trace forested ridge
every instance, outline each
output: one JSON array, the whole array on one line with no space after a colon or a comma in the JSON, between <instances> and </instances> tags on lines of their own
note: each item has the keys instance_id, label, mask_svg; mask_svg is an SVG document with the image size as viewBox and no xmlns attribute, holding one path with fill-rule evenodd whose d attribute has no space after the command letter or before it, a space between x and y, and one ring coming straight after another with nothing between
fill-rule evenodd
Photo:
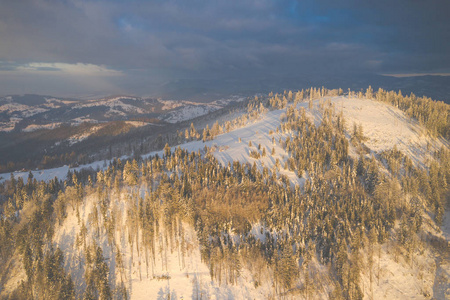
<instances>
[{"instance_id":1,"label":"forested ridge","mask_svg":"<svg viewBox=\"0 0 450 300\"><path fill-rule=\"evenodd\" d=\"M433 159L419 166L393 145L391 150L380 153L371 152L364 143L366 138L363 129L356 124L350 133L346 128L346 119L330 101L319 100L320 124L315 124L307 115L315 100L328 96L341 95L343 90L312 89L258 97L250 102L246 113L237 119L208 127L198 133L194 126L177 134L177 141L210 140L258 118L269 110L286 109L279 127L273 129L272 143L281 147L289 154L285 161L277 160L273 168L256 166L258 158L275 155L275 147L249 143L253 164L235 161L222 166L214 156L214 149L206 146L201 150L192 152L166 144L163 154L126 160L114 159L105 170L70 172L66 180L36 181L31 173L27 182L13 177L1 184L0 246L1 298L8 299L126 299L131 296L130 284L131 276L123 257L131 256L132 263L137 262L140 279L170 280L169 253L178 253L180 268L185 268L187 259L195 247L199 249L202 262L208 267L210 279L220 286L237 285L242 276L251 281L255 290L264 288L264 298L312 298L323 296L335 299L362 299L365 294L370 295L382 275L375 261L380 259L381 246L388 244L393 253L412 265L425 248L448 252L447 242L431 233L442 224L448 199L450 172L450 151L446 146L432 153ZM388 103L400 109L427 129L430 136L445 139L450 138L448 105L428 99L380 90L374 93L370 87L366 92L349 93L354 96ZM75 247L79 262L77 271L69 266L64 250L68 249L54 234L74 215L76 220ZM295 184L280 172L284 168L305 179L302 185ZM14 275L19 273L17 284L4 293L6 285ZM370 286L363 287L361 277L364 267L370 279ZM187 240L186 231L195 230L197 241ZM296 106L301 102L309 102L307 108ZM192 297L202 298L198 291ZM350 155L350 149L358 155Z\"/></svg>"}]
</instances>

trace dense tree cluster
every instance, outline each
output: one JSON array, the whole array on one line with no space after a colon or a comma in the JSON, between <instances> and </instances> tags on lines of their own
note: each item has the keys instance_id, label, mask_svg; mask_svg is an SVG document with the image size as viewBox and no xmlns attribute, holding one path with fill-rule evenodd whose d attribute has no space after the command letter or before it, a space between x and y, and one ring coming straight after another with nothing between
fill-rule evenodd
<instances>
[{"instance_id":1,"label":"dense tree cluster","mask_svg":"<svg viewBox=\"0 0 450 300\"><path fill-rule=\"evenodd\" d=\"M329 91L323 88L253 99L250 103L248 113L223 125L217 123L199 133L192 124L181 138L188 140L209 139L258 117L269 109L287 108L278 129L281 137L277 142L289 153L283 165L280 161L271 169L237 161L221 166L207 147L197 152L189 152L180 148L172 149L166 143L162 156L124 160L114 159L104 170L69 173L66 181L37 182L30 173L27 183L13 176L0 186L0 270L11 268L15 256L19 255L26 278L14 292L11 298L75 299L127 299L127 283L130 279L123 256L124 245L139 257L130 257L139 262L139 276L166 280L171 276L154 274L157 262L161 262L163 270L169 271L168 253L177 252L182 267L194 244L185 238L186 227L195 228L202 259L209 267L211 279L221 284L236 285L245 269L252 275L255 288L269 280L273 282L275 296L301 292L305 297L313 296L319 290L316 265L320 264L326 267L335 289L329 296L335 298L360 299L364 296L360 278L363 264L368 263L372 287L375 249L390 238L404 250L408 259L413 259L415 247L421 240L424 213L430 213L439 225L442 221L450 177L450 151L443 147L426 166L416 165L396 148L372 156L361 150L357 159L349 155L350 147L363 150L364 134L356 124L349 144L343 115L336 112L331 102L320 101L321 124L315 124L308 118L306 108L297 108L297 103L329 95L342 94L342 90ZM64 252L54 241L54 230L70 215L75 215L80 229L76 234L76 248L83 270L82 290L76 290L71 274L72 270L65 268ZM265 147L250 143L251 155L255 161L266 155ZM283 167L295 173L303 184L295 185L278 171ZM86 208L87 201L94 201L85 221L80 212ZM444 136L442 126L427 127ZM417 111L411 106L399 100L398 106ZM373 92L369 89L365 97L377 97ZM106 237L105 243L99 244L100 237ZM114 272L109 271L111 263L115 265Z\"/></svg>"}]
</instances>

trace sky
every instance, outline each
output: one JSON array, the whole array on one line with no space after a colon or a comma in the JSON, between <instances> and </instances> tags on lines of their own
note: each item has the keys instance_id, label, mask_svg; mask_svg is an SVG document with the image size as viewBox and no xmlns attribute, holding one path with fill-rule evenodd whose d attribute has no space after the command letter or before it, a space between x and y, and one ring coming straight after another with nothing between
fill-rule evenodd
<instances>
[{"instance_id":1,"label":"sky","mask_svg":"<svg viewBox=\"0 0 450 300\"><path fill-rule=\"evenodd\" d=\"M32 93L63 96L84 96L102 94L117 94L156 95L169 86L174 87L179 81L183 84L233 82L245 83L311 76L361 76L358 74L388 74L401 77L427 74L450 75L450 0L347 1L323 0L294 1L290 0L212 0L208 1L170 0L19 0L0 0L0 95Z\"/></svg>"}]
</instances>

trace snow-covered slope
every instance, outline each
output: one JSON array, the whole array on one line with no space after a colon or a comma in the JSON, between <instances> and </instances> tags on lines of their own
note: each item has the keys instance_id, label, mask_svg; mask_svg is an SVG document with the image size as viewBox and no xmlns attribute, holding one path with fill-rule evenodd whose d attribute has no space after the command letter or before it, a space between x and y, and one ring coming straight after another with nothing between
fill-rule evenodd
<instances>
[{"instance_id":1,"label":"snow-covered slope","mask_svg":"<svg viewBox=\"0 0 450 300\"><path fill-rule=\"evenodd\" d=\"M351 99L344 97L335 97L330 100L335 106L337 112L342 111L347 122L347 131L351 134L354 123L362 125L364 135L367 139L365 145L375 152L379 153L383 151L391 149L395 146L415 162L423 162L430 158L430 149L437 150L443 145L443 141L430 138L426 130L416 122L407 117L404 112L390 105L372 100L355 98Z\"/></svg>"},{"instance_id":2,"label":"snow-covered slope","mask_svg":"<svg viewBox=\"0 0 450 300\"><path fill-rule=\"evenodd\" d=\"M191 227L180 222L183 229L179 237L190 245L188 253L180 256L180 248L171 246L162 238L164 227L156 234L160 236L155 246L159 250L156 261L148 268L144 254L138 252L138 248L131 246L126 242L129 234L126 230L126 213L128 206L126 195L112 194L109 214L116 214L119 229L115 232L116 240L122 241L120 245L126 272L121 271L114 257L105 232L97 233L94 227L89 227L87 234L101 245L115 277L111 279L117 285L122 281L126 283L132 299L154 299L165 298L169 295L178 299L261 299L270 294L272 288L266 284L256 287L245 273L240 275L238 285L219 285L211 280L207 266L202 262L195 230ZM431 158L430 152L447 144L442 140L431 138L419 124L411 120L400 110L389 105L372 100L342 97L331 97L314 101L311 110L308 103L298 103L296 109L304 108L308 117L317 125L322 121L321 108L328 100L334 107L335 113L342 113L346 121L346 132L349 138L353 135L353 124L361 125L366 139L364 143L372 153L379 153L391 149L395 146L414 161L417 165L421 165ZM269 111L241 127L220 135L210 141L192 141L178 146L189 151L201 151L206 145L221 164L225 166L233 161L254 164L260 169L267 167L271 170L278 167L279 173L288 177L292 185L303 184L308 175L299 178L295 173L283 167L288 155L278 140L284 140L290 133L282 133L278 129L286 113L286 109ZM407 262L395 253L389 242L379 247L374 259L378 272L373 284L373 295L374 299L426 299L433 294L433 287L438 279L435 275L436 271L435 258L429 250L423 249L413 262ZM82 264L79 251L76 245L76 238L81 229L81 224L92 222L92 213L99 204L93 196L86 199L79 211L81 223L77 218L74 210L55 231L55 242L66 252L66 268L76 270L77 264ZM49 170L33 171L33 176L39 180L48 180L56 177L63 180L70 169L66 167ZM362 272L363 294L369 299L373 298L369 289L369 273L363 268ZM96 169L104 169L108 162L100 161L87 166L81 166L71 170L78 170L85 167ZM444 220L443 237L450 242L449 223L449 214ZM76 286L82 288L82 273L74 271L73 275ZM250 153L259 148L266 151L266 156L254 159ZM14 173L26 180L28 172ZM0 180L8 179L10 174L0 174ZM150 153L144 156L162 155L162 151ZM358 158L356 150L351 148L350 154ZM138 192L144 197L143 189Z\"/></svg>"},{"instance_id":3,"label":"snow-covered slope","mask_svg":"<svg viewBox=\"0 0 450 300\"><path fill-rule=\"evenodd\" d=\"M181 106L181 105L175 107L174 110L161 116L160 119L170 123L176 123L192 119L201 116L205 115L209 113L217 110L221 108L220 106L210 105L194 104L196 105L189 104Z\"/></svg>"},{"instance_id":4,"label":"snow-covered slope","mask_svg":"<svg viewBox=\"0 0 450 300\"><path fill-rule=\"evenodd\" d=\"M430 159L430 149L438 149L447 142L432 138L426 134L426 130L416 122L410 119L400 110L387 104L365 99L342 97L330 97L313 101L313 110L308 110L308 103L299 103L296 109L305 108L309 118L317 124L321 123L321 115L319 106L328 100L335 106L336 113L342 112L345 118L348 136L352 135L354 123L362 125L364 135L367 139L364 144L371 150L376 153L391 149L395 146L418 164ZM206 146L211 147L214 155L224 166L236 160L242 163L248 162L252 164L256 163L259 168L265 166L272 170L278 159L283 167L288 155L278 142L281 137L285 137L281 133L277 133L277 129L280 125L282 116L286 113L286 109L282 109L268 112L255 120L249 121L247 125L218 136L214 140L205 142L201 141L195 141L179 145L179 147L192 151L202 150ZM32 171L37 179L51 179L56 176L60 179L64 179L69 169L68 167L55 168L55 169ZM250 156L250 152L260 145L266 149L267 155L256 160ZM294 173L281 168L281 172L289 177L294 184L300 182ZM107 164L102 161L72 169L77 170L83 168L97 168ZM29 172L16 172L15 176L26 178ZM162 151L156 151L143 156L148 156L157 154L162 155ZM0 175L5 180L11 176L8 172ZM270 155L273 147L276 155ZM357 158L355 151L351 153ZM253 146L248 146L250 141Z\"/></svg>"},{"instance_id":5,"label":"snow-covered slope","mask_svg":"<svg viewBox=\"0 0 450 300\"><path fill-rule=\"evenodd\" d=\"M234 103L242 102L245 98L236 96L207 103L202 103L180 100L168 100L130 96L115 96L98 99L82 100L63 100L48 96L30 95L23 96L9 96L0 98L0 131L8 132L14 129L16 125L25 132L41 129L53 129L51 124L58 123L75 124L84 121L92 123L119 120L130 120L140 118L158 118L170 123L176 123L196 118L225 107Z\"/></svg>"},{"instance_id":6,"label":"snow-covered slope","mask_svg":"<svg viewBox=\"0 0 450 300\"><path fill-rule=\"evenodd\" d=\"M119 114L124 115L128 112L129 113L138 114L142 114L148 112L144 109L124 102L124 100L128 100L132 102L137 102L141 100L139 98L121 97L114 97L116 98L111 98L99 100L92 100L85 103L81 103L74 106L75 109L79 109L93 107L103 107L101 106L109 107L109 111L105 114Z\"/></svg>"},{"instance_id":7,"label":"snow-covered slope","mask_svg":"<svg viewBox=\"0 0 450 300\"><path fill-rule=\"evenodd\" d=\"M247 299L260 298L270 290L269 286L261 287L256 293L252 282L248 281L246 274L242 274L238 285L219 285L211 280L208 266L202 262L198 240L195 230L189 225L179 220L174 220L178 225L176 242L166 238L167 228L161 223L157 233L154 246L156 250L153 261L151 253L144 254L142 246L128 243L129 234L135 234L128 231L128 216L130 205L127 195L112 194L109 205L108 217L114 215L116 222L115 238L118 242L115 250L108 241L107 232L100 226L99 231L93 222L95 214L98 214L98 221L100 225L103 221L100 211L100 202L94 197L86 198L79 209L80 221L76 215L75 210L69 209L69 215L61 225L56 228L54 242L65 254L66 269L70 270L77 291L85 290L83 269L78 266L86 264L83 254L83 240L77 244L82 228L82 224L86 224L87 232L84 240L94 241L103 248L103 255L107 259L112 275L109 279L113 286L118 286L123 282L128 290L131 299L167 299L170 294L170 299ZM116 255L119 248L123 266Z\"/></svg>"},{"instance_id":8,"label":"snow-covered slope","mask_svg":"<svg viewBox=\"0 0 450 300\"><path fill-rule=\"evenodd\" d=\"M209 103L199 103L187 101L180 101L160 100L164 105L161 110L171 110L160 117L160 119L170 123L176 123L192 119L201 116L206 115L217 110L227 106L234 102L242 102L246 98L235 96L225 99L217 100L213 102Z\"/></svg>"}]
</instances>

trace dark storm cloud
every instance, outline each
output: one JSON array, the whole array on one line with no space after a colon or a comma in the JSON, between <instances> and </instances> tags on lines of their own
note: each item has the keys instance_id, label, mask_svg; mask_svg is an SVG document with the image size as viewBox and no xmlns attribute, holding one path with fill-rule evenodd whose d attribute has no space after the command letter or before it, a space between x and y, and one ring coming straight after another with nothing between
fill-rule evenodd
<instances>
[{"instance_id":1,"label":"dark storm cloud","mask_svg":"<svg viewBox=\"0 0 450 300\"><path fill-rule=\"evenodd\" d=\"M52 93L52 78L60 73L59 80L65 83L58 86L60 92L79 93L118 91L142 93L151 93L166 82L185 78L214 79L218 80L232 78L244 81L249 78L288 76L352 73L444 73L450 71L450 40L449 1L417 1L413 0L385 1L292 1L254 0L232 1L170 1L30 0L2 1L0 5L0 89L3 93L18 92L39 92ZM71 68L71 64L83 64L82 73L79 67ZM117 72L111 77L109 71Z\"/></svg>"}]
</instances>

